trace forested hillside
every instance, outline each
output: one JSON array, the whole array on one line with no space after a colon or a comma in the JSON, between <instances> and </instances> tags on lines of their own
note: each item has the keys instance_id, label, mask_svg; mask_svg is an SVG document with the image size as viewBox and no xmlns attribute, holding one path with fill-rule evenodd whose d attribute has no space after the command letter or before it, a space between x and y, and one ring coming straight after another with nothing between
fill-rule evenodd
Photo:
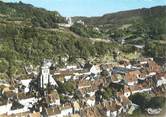
<instances>
[{"instance_id":1,"label":"forested hillside","mask_svg":"<svg viewBox=\"0 0 166 117\"><path fill-rule=\"evenodd\" d=\"M44 9L40 8L36 8L29 4L25 4L21 2L17 3L4 3L0 1L0 21L14 21L18 23L24 22L22 23L26 24L25 23L30 26L40 27L47 28L53 28L57 27L57 23L61 23L66 21L65 20L58 12L54 11L48 11Z\"/></svg>"},{"instance_id":2,"label":"forested hillside","mask_svg":"<svg viewBox=\"0 0 166 117\"><path fill-rule=\"evenodd\" d=\"M58 14L60 13L50 11L46 11L45 9L36 8L31 5L20 3L6 3L0 2L0 78L7 78L16 77L19 75L24 74L24 66L32 64L33 66L39 65L44 58L51 59L59 66L62 66L67 63L77 63L77 57L87 61L89 57L103 56L110 53L111 54L114 49L119 47L116 43L112 43L96 42L92 41L87 38L80 36L78 36L72 32L68 29L58 27L57 23L64 23L65 21L63 17ZM64 64L64 58L68 60Z\"/></svg>"},{"instance_id":3,"label":"forested hillside","mask_svg":"<svg viewBox=\"0 0 166 117\"><path fill-rule=\"evenodd\" d=\"M101 17L73 17L73 21L76 22L80 20L84 21L85 25L92 26L99 28L100 31L102 31L102 35L105 38L119 42L123 42L126 44L138 45L142 45L146 46L145 50L146 49L144 54L147 56L160 57L165 57L166 55L166 6L156 6L158 7L153 7L148 9L146 8L120 12L109 14L104 15Z\"/></svg>"}]
</instances>

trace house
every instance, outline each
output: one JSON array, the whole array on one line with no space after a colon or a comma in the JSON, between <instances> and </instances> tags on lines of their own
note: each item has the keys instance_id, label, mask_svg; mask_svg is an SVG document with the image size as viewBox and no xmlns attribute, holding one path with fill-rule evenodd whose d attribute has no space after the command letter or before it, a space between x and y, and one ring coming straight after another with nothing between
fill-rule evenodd
<instances>
[{"instance_id":1,"label":"house","mask_svg":"<svg viewBox=\"0 0 166 117\"><path fill-rule=\"evenodd\" d=\"M109 83L106 77L99 77L99 78L93 81L91 87L95 90L99 89L101 86L108 86L110 82Z\"/></svg>"},{"instance_id":2,"label":"house","mask_svg":"<svg viewBox=\"0 0 166 117\"><path fill-rule=\"evenodd\" d=\"M120 97L120 101L122 105L122 109L123 107L122 112L122 113L127 112L128 112L129 109L132 104L132 103L126 96L122 95Z\"/></svg>"},{"instance_id":3,"label":"house","mask_svg":"<svg viewBox=\"0 0 166 117\"><path fill-rule=\"evenodd\" d=\"M33 66L31 65L27 66L24 67L26 73L29 75L33 73Z\"/></svg>"},{"instance_id":4,"label":"house","mask_svg":"<svg viewBox=\"0 0 166 117\"><path fill-rule=\"evenodd\" d=\"M138 70L131 69L130 71L130 69L122 68L114 68L112 72L111 79L113 83L120 83L122 80L126 81L124 82L128 84L126 85L132 85L137 84L138 79L141 75L141 72Z\"/></svg>"},{"instance_id":5,"label":"house","mask_svg":"<svg viewBox=\"0 0 166 117\"><path fill-rule=\"evenodd\" d=\"M82 117L78 114L73 114L71 115L69 116L71 117Z\"/></svg>"},{"instance_id":6,"label":"house","mask_svg":"<svg viewBox=\"0 0 166 117\"><path fill-rule=\"evenodd\" d=\"M47 112L49 117L63 117L61 115L61 111L59 107L53 106L54 107L47 108Z\"/></svg>"},{"instance_id":7,"label":"house","mask_svg":"<svg viewBox=\"0 0 166 117\"><path fill-rule=\"evenodd\" d=\"M77 88L84 97L86 95L84 94L88 94L92 96L93 96L98 89L102 86L105 85L103 86L107 86L109 83L105 77L101 77L95 80L86 80L82 79L77 81Z\"/></svg>"},{"instance_id":8,"label":"house","mask_svg":"<svg viewBox=\"0 0 166 117\"><path fill-rule=\"evenodd\" d=\"M91 96L93 97L87 97L85 100L87 105L91 107L93 107L95 104L95 96Z\"/></svg>"},{"instance_id":9,"label":"house","mask_svg":"<svg viewBox=\"0 0 166 117\"><path fill-rule=\"evenodd\" d=\"M90 69L90 73L92 76L93 74L95 78L99 72L100 74L100 67L96 65L93 65Z\"/></svg>"},{"instance_id":10,"label":"house","mask_svg":"<svg viewBox=\"0 0 166 117\"><path fill-rule=\"evenodd\" d=\"M113 67L112 63L103 63L105 64L101 64L100 67L101 70L107 70L108 71L113 68Z\"/></svg>"},{"instance_id":11,"label":"house","mask_svg":"<svg viewBox=\"0 0 166 117\"><path fill-rule=\"evenodd\" d=\"M18 99L21 100L31 98L33 98L33 95L31 94L27 94L23 92L18 92L17 95Z\"/></svg>"},{"instance_id":12,"label":"house","mask_svg":"<svg viewBox=\"0 0 166 117\"><path fill-rule=\"evenodd\" d=\"M124 89L124 96L128 97L133 94L136 93L140 92L144 89L146 88L144 88L140 85L134 85L132 86L125 86Z\"/></svg>"},{"instance_id":13,"label":"house","mask_svg":"<svg viewBox=\"0 0 166 117\"><path fill-rule=\"evenodd\" d=\"M58 92L55 90L51 91L48 95L48 97L50 101L50 105L60 105L60 98Z\"/></svg>"},{"instance_id":14,"label":"house","mask_svg":"<svg viewBox=\"0 0 166 117\"><path fill-rule=\"evenodd\" d=\"M9 99L16 95L16 93L8 87L7 87L3 89L2 92L2 96L3 96L7 99Z\"/></svg>"},{"instance_id":15,"label":"house","mask_svg":"<svg viewBox=\"0 0 166 117\"><path fill-rule=\"evenodd\" d=\"M149 73L154 72L158 72L156 73L160 72L161 68L155 61L149 60L148 63L148 68L147 69Z\"/></svg>"},{"instance_id":16,"label":"house","mask_svg":"<svg viewBox=\"0 0 166 117\"><path fill-rule=\"evenodd\" d=\"M84 21L80 20L79 19L76 23L80 24L85 25Z\"/></svg>"},{"instance_id":17,"label":"house","mask_svg":"<svg viewBox=\"0 0 166 117\"><path fill-rule=\"evenodd\" d=\"M71 79L73 77L71 76L64 76L64 80L67 81Z\"/></svg>"},{"instance_id":18,"label":"house","mask_svg":"<svg viewBox=\"0 0 166 117\"><path fill-rule=\"evenodd\" d=\"M149 72L147 73L156 72L156 73L160 72L160 68L162 68L152 59L154 58L144 58L144 60L140 61L138 65L136 65L147 70Z\"/></svg>"},{"instance_id":19,"label":"house","mask_svg":"<svg viewBox=\"0 0 166 117\"><path fill-rule=\"evenodd\" d=\"M40 113L38 112L33 113L27 112L22 112L20 113L9 115L6 114L0 115L0 117L40 117Z\"/></svg>"},{"instance_id":20,"label":"house","mask_svg":"<svg viewBox=\"0 0 166 117\"><path fill-rule=\"evenodd\" d=\"M61 115L62 117L65 116L71 116L69 115L73 114L73 108L71 104L67 103L65 105L64 103L61 107Z\"/></svg>"},{"instance_id":21,"label":"house","mask_svg":"<svg viewBox=\"0 0 166 117\"><path fill-rule=\"evenodd\" d=\"M102 102L103 103L99 105L99 109L104 111L102 111L102 112L104 116L109 117L117 117L118 115L118 110L119 110L121 106L118 106L116 102L117 101L111 100L110 101L106 101Z\"/></svg>"},{"instance_id":22,"label":"house","mask_svg":"<svg viewBox=\"0 0 166 117\"><path fill-rule=\"evenodd\" d=\"M119 115L120 114L127 112L129 108L132 103L128 98L123 95L118 96L118 99L112 100L114 99L112 99L108 101L103 102L103 104L106 110L106 116L109 117L115 117Z\"/></svg>"},{"instance_id":23,"label":"house","mask_svg":"<svg viewBox=\"0 0 166 117\"><path fill-rule=\"evenodd\" d=\"M152 89L150 86L145 83L143 84L139 84L131 86L125 86L124 89L124 96L128 97L132 94L138 93L147 92L151 91Z\"/></svg>"},{"instance_id":24,"label":"house","mask_svg":"<svg viewBox=\"0 0 166 117\"><path fill-rule=\"evenodd\" d=\"M89 80L79 80L77 83L77 88L80 89L85 89L91 87L91 81Z\"/></svg>"},{"instance_id":25,"label":"house","mask_svg":"<svg viewBox=\"0 0 166 117\"><path fill-rule=\"evenodd\" d=\"M8 103L5 105L0 106L0 115L5 114L9 115L9 116L11 115L15 115L16 114L29 112L28 106L29 107L31 105L29 105L31 102L35 102L34 103L38 101L34 98L27 98L29 99L25 99L19 100L19 104L23 105L24 106L17 108L19 107L12 109L11 108L12 106L16 106L14 107L18 106L16 104L12 105L11 103Z\"/></svg>"},{"instance_id":26,"label":"house","mask_svg":"<svg viewBox=\"0 0 166 117\"><path fill-rule=\"evenodd\" d=\"M94 91L88 92L87 93L90 97L94 96L96 91L95 89Z\"/></svg>"},{"instance_id":27,"label":"house","mask_svg":"<svg viewBox=\"0 0 166 117\"><path fill-rule=\"evenodd\" d=\"M23 113L25 113L29 112L29 107L31 107L31 102L32 104L37 102L37 99L32 97L33 98L26 98L23 96L24 97L20 97L22 95L18 94L20 96L17 96L21 98L22 99L18 102L20 102L20 104L24 105L24 107L19 109L11 110L10 109L12 105L11 103L10 105L10 103L6 105L0 106L0 113L1 115L7 113L8 116L17 116L22 115L23 117ZM68 112L72 113L72 108L67 108L66 104L63 109L62 107L62 116L61 115L61 113L57 113L60 111L57 111L57 108L48 108L48 111L47 109L49 116L51 116L58 117L63 117L64 115L66 116L67 114L65 113L70 113ZM50 105L51 107L55 107L55 105L60 105L60 99L58 94L56 90L53 90L55 91L51 91L48 95L49 100L50 98ZM38 113L29 113L29 116L35 117L39 117L41 115L37 116L35 115ZM27 117L27 113L26 116Z\"/></svg>"},{"instance_id":28,"label":"house","mask_svg":"<svg viewBox=\"0 0 166 117\"><path fill-rule=\"evenodd\" d=\"M24 79L26 80L21 80L21 84L25 86L24 92L26 93L29 92L29 83L30 83L32 79Z\"/></svg>"},{"instance_id":29,"label":"house","mask_svg":"<svg viewBox=\"0 0 166 117\"><path fill-rule=\"evenodd\" d=\"M128 68L122 67L113 67L112 72L114 74L124 74L128 72L130 70Z\"/></svg>"},{"instance_id":30,"label":"house","mask_svg":"<svg viewBox=\"0 0 166 117\"><path fill-rule=\"evenodd\" d=\"M138 79L141 75L141 72L138 70L133 70L131 71L127 71L129 72L125 73L124 79L127 81L128 85L132 85L137 84Z\"/></svg>"},{"instance_id":31,"label":"house","mask_svg":"<svg viewBox=\"0 0 166 117\"><path fill-rule=\"evenodd\" d=\"M76 101L74 101L73 104L73 113L79 113L80 111L80 106L78 102Z\"/></svg>"},{"instance_id":32,"label":"house","mask_svg":"<svg viewBox=\"0 0 166 117\"><path fill-rule=\"evenodd\" d=\"M95 90L91 87L87 87L89 88L85 88L79 89L79 91L83 98L84 97L86 96L87 93L89 96L93 96L94 95L96 90Z\"/></svg>"},{"instance_id":33,"label":"house","mask_svg":"<svg viewBox=\"0 0 166 117\"><path fill-rule=\"evenodd\" d=\"M81 117L103 117L97 108L93 107L86 107L88 108L84 108L83 111L82 109L80 113Z\"/></svg>"},{"instance_id":34,"label":"house","mask_svg":"<svg viewBox=\"0 0 166 117\"><path fill-rule=\"evenodd\" d=\"M162 85L166 85L166 73L161 73L157 75L158 79L157 80L157 87L161 86Z\"/></svg>"},{"instance_id":35,"label":"house","mask_svg":"<svg viewBox=\"0 0 166 117\"><path fill-rule=\"evenodd\" d=\"M71 79L72 79L72 77L74 73L74 71L73 70L65 69L59 69L58 71L54 72L54 78L59 81L63 83L65 82L63 81L67 81Z\"/></svg>"},{"instance_id":36,"label":"house","mask_svg":"<svg viewBox=\"0 0 166 117\"><path fill-rule=\"evenodd\" d=\"M114 83L120 83L121 79L122 81L124 76L120 74L112 74L111 77L111 81Z\"/></svg>"},{"instance_id":37,"label":"house","mask_svg":"<svg viewBox=\"0 0 166 117\"><path fill-rule=\"evenodd\" d=\"M54 73L54 79L55 79L63 83L65 82L63 81L67 81L71 79L76 80L80 78L78 77L84 74L81 72L84 72L80 69L71 70L67 69L62 69L64 70L61 69L55 72Z\"/></svg>"},{"instance_id":38,"label":"house","mask_svg":"<svg viewBox=\"0 0 166 117\"><path fill-rule=\"evenodd\" d=\"M71 66L68 66L65 68L70 69L77 69L77 66L75 65Z\"/></svg>"}]
</instances>

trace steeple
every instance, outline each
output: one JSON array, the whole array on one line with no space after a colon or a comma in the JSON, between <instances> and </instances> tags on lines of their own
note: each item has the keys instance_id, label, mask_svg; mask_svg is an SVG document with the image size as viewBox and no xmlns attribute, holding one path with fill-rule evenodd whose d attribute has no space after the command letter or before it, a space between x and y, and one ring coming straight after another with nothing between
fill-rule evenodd
<instances>
[{"instance_id":1,"label":"steeple","mask_svg":"<svg viewBox=\"0 0 166 117\"><path fill-rule=\"evenodd\" d=\"M43 88L47 88L45 87L49 84L50 85L56 86L54 85L58 86L57 85L56 81L55 81L50 73L50 68L52 64L51 61L47 60L44 60L41 67L40 76L39 75L40 79L40 87Z\"/></svg>"}]
</instances>

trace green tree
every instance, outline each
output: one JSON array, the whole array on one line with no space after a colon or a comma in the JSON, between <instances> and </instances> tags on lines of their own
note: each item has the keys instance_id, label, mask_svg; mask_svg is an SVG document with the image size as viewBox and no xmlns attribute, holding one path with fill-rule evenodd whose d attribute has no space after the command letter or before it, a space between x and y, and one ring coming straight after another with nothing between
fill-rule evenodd
<instances>
[{"instance_id":1,"label":"green tree","mask_svg":"<svg viewBox=\"0 0 166 117\"><path fill-rule=\"evenodd\" d=\"M165 106L166 102L166 98L164 97L160 97L162 96L158 97L152 97L148 103L148 105L147 106L151 108L161 108Z\"/></svg>"},{"instance_id":2,"label":"green tree","mask_svg":"<svg viewBox=\"0 0 166 117\"><path fill-rule=\"evenodd\" d=\"M141 109L145 109L147 107L149 100L150 96L146 93L137 93L135 94L130 96L129 99L135 104L139 105L141 108Z\"/></svg>"},{"instance_id":3,"label":"green tree","mask_svg":"<svg viewBox=\"0 0 166 117\"><path fill-rule=\"evenodd\" d=\"M107 88L106 87L102 93L102 97L105 99L109 99L113 96L112 89L108 87Z\"/></svg>"},{"instance_id":4,"label":"green tree","mask_svg":"<svg viewBox=\"0 0 166 117\"><path fill-rule=\"evenodd\" d=\"M0 60L0 73L4 73L7 72L8 68L9 68L9 64L7 60L6 62L6 59L2 58Z\"/></svg>"}]
</instances>

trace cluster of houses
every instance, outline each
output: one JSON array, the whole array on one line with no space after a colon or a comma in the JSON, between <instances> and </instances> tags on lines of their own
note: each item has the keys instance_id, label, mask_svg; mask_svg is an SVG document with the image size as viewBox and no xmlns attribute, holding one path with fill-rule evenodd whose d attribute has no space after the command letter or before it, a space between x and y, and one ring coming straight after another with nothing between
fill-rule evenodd
<instances>
[{"instance_id":1,"label":"cluster of houses","mask_svg":"<svg viewBox=\"0 0 166 117\"><path fill-rule=\"evenodd\" d=\"M143 58L143 59L132 61L120 61L118 65L113 65L109 63L99 64L94 65L89 63L85 64L83 67L73 66L68 66L62 69L54 69L54 66L51 61L47 60L44 61L41 66L39 72L34 72L30 67L25 69L29 78L25 79L14 79L12 84L5 81L0 81L0 117L41 117L39 116L48 117L91 117L104 117L116 117L122 115L132 114L133 108L138 106L134 104L127 98L135 93L139 93L146 92L155 95L159 95L165 93L166 87L166 72L162 72L160 66L151 58ZM70 93L63 93L61 95L58 89L61 88L61 84L73 81L74 88L74 92ZM107 87L112 91L110 97L104 98L103 93L107 91Z\"/></svg>"}]
</instances>

